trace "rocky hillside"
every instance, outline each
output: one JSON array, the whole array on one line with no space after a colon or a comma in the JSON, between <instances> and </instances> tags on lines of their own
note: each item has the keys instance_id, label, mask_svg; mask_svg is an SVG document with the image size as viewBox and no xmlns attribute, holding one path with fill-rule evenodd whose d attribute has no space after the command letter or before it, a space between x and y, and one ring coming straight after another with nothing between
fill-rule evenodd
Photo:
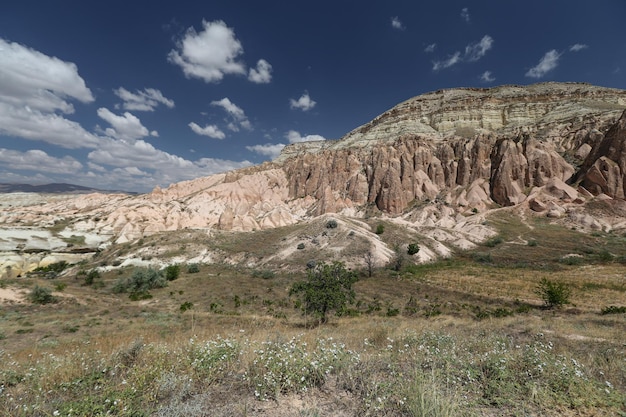
<instances>
[{"instance_id":1,"label":"rocky hillside","mask_svg":"<svg viewBox=\"0 0 626 417\"><path fill-rule=\"evenodd\" d=\"M139 196L93 194L31 207L0 207L0 226L11 228L22 225L46 227L62 224L67 235L95 235L118 242L130 241L158 232L189 228L214 230L251 231L295 224L330 212L349 218L377 215L387 216L440 240L457 242L485 237L477 229L482 214L491 209L519 205L552 217L567 217L586 226L607 229L625 227L623 219L589 217L585 211L586 203L595 199L613 200L620 205L625 196L626 154L626 91L575 83L544 83L528 86L504 86L488 89L453 89L436 91L407 100L336 141L312 142L289 145L275 161L258 166L180 183Z\"/></svg>"}]
</instances>

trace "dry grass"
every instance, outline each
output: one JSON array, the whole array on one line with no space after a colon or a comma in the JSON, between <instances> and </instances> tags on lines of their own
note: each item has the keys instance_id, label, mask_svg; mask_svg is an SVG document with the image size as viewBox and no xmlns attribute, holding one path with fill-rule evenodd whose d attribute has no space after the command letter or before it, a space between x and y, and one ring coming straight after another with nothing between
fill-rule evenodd
<instances>
[{"instance_id":1,"label":"dry grass","mask_svg":"<svg viewBox=\"0 0 626 417\"><path fill-rule=\"evenodd\" d=\"M54 305L10 304L0 305L0 414L10 416L69 415L72 407L76 415L163 415L174 416L233 415L264 416L369 415L619 415L626 410L626 314L601 315L604 306L626 306L626 267L619 262L621 236L607 234L585 235L530 219L525 222L506 216L489 219L500 228L501 243L476 250L491 253L492 262L476 262L471 252L429 265L409 265L399 272L379 268L371 279L363 275L356 285L357 303L327 325L308 329L287 290L305 274L276 271L272 273L221 264L199 265L198 273L189 273L183 264L180 277L162 289L151 290L152 299L131 302L126 294L113 294L110 287L121 277L132 275L133 268L108 271L88 287L76 268L52 281L38 278L22 278L3 283L11 287L31 288L36 284L53 288L58 282L66 285ZM572 290L571 305L547 311L535 291L542 277L567 284ZM332 367L319 374L310 369L282 367L259 352L268 349L290 353L304 362L313 357ZM283 385L263 386L272 401L260 401L256 393L271 369ZM221 236L216 244L239 249L255 244L251 237L238 236L225 243ZM577 252L587 259L583 265L568 265L558 261L561 253ZM268 240L288 238L299 230L284 229L275 236L262 231L252 235ZM179 247L211 241L209 235L190 233L187 240L178 243ZM106 252L83 270L114 259ZM595 256L604 248L615 255L609 259ZM537 246L521 245L521 240L536 239ZM403 233L389 226L389 239ZM142 243L158 246L163 236ZM331 230L337 234L349 232L348 228ZM183 312L180 307L187 302L191 307Z\"/></svg>"}]
</instances>

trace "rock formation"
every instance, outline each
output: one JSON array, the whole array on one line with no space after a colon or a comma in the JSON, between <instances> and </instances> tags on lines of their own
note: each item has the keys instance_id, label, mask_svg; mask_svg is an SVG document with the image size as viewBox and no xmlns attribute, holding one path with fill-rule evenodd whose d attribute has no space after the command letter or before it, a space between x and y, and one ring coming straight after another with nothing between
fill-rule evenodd
<instances>
[{"instance_id":1,"label":"rock formation","mask_svg":"<svg viewBox=\"0 0 626 417\"><path fill-rule=\"evenodd\" d=\"M189 228L246 231L289 225L327 213L339 213L349 217L359 217L373 210L388 216L402 216L413 224L453 229L459 224L475 227L460 217L500 206L527 204L531 210L556 216L563 214L567 204L581 205L588 199L600 194L615 199L624 199L626 194L626 91L575 83L544 83L527 86L504 86L487 89L453 89L436 91L407 100L335 141L310 142L288 145L275 161L231 172L179 183L139 196L94 194L28 207L0 207L0 224L9 227L32 225L44 227L65 221L68 233L105 235L117 242L125 242L158 232ZM460 242L468 236L454 236Z\"/></svg>"}]
</instances>

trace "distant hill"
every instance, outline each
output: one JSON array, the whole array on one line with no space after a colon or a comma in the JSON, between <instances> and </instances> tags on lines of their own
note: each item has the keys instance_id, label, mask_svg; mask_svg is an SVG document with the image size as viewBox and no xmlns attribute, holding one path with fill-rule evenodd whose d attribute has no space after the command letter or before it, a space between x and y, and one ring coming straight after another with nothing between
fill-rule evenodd
<instances>
[{"instance_id":1,"label":"distant hill","mask_svg":"<svg viewBox=\"0 0 626 417\"><path fill-rule=\"evenodd\" d=\"M104 190L72 184L60 183L55 183L39 185L23 184L0 183L0 193L14 193L18 192L37 193L64 194L77 194L100 193L114 193L137 194L132 192L109 190Z\"/></svg>"}]
</instances>

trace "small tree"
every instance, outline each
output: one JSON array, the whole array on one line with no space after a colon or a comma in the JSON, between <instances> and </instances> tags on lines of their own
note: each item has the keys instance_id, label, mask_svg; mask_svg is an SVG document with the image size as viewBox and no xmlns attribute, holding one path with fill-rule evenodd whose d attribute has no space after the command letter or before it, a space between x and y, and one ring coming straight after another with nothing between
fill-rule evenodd
<instances>
[{"instance_id":1,"label":"small tree","mask_svg":"<svg viewBox=\"0 0 626 417\"><path fill-rule=\"evenodd\" d=\"M570 304L571 289L564 283L551 281L543 277L537 287L536 292L542 299L546 307L550 309L555 308L559 308L566 304Z\"/></svg>"},{"instance_id":2,"label":"small tree","mask_svg":"<svg viewBox=\"0 0 626 417\"><path fill-rule=\"evenodd\" d=\"M303 309L306 313L316 315L321 323L326 323L328 320L328 314L332 311L342 310L349 303L354 301L355 296L352 286L358 279L357 274L354 272L346 269L343 263L339 262L333 262L332 264L320 263L313 268L307 271L307 277L306 281L297 283L293 285L289 294L299 296L302 303Z\"/></svg>"}]
</instances>

